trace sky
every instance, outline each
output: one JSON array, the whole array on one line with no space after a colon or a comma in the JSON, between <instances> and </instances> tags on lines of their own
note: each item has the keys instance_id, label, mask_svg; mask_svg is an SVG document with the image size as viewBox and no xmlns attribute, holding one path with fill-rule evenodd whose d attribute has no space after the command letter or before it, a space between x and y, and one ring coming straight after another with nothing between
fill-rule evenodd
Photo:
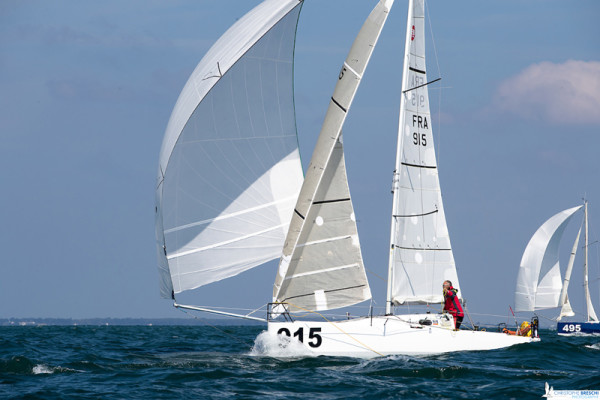
<instances>
[{"instance_id":1,"label":"sky","mask_svg":"<svg viewBox=\"0 0 600 400\"><path fill-rule=\"evenodd\" d=\"M181 89L205 52L227 28L259 2L255 0L107 0L102 2L73 0L5 0L0 3L0 129L1 205L0 318L182 317L169 301L160 298L154 236L154 190L159 151L168 119ZM592 242L600 235L600 24L600 3L596 1L522 0L453 1L428 0L434 42L428 41L429 78L443 78L431 94L433 125L445 211L462 291L476 320L485 314L506 315L513 299L520 258L530 237L545 220L559 211L589 201ZM396 1L343 129L346 161L364 259L376 306L384 307L391 206L390 188L394 163L407 1ZM354 0L306 0L301 14L296 45L295 88L300 148L303 162L308 162L342 63L357 32L376 1ZM272 262L228 281L215 283L183 297L194 304L257 308L269 301L278 263ZM590 245L591 279L598 284L598 246ZM578 222L567 228L563 254L569 252ZM580 284L572 284L571 303L581 310ZM597 284L592 293L594 303L600 307ZM572 282L581 278L575 271Z\"/></svg>"}]
</instances>

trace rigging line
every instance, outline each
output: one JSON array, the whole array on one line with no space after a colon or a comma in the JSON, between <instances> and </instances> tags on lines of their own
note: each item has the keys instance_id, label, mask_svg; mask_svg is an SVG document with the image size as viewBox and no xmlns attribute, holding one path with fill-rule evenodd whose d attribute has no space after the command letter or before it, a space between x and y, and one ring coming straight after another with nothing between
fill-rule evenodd
<instances>
[{"instance_id":1,"label":"rigging line","mask_svg":"<svg viewBox=\"0 0 600 400\"><path fill-rule=\"evenodd\" d=\"M246 315L249 316L258 311L268 306L268 304L265 304L261 306L260 307L253 310Z\"/></svg>"},{"instance_id":2,"label":"rigging line","mask_svg":"<svg viewBox=\"0 0 600 400\"><path fill-rule=\"evenodd\" d=\"M194 315L183 309L177 308L181 311L204 324L213 328L219 332L233 339L241 344L245 346L253 346L253 343L247 342L245 342L223 330L209 323L205 320Z\"/></svg>"},{"instance_id":3,"label":"rigging line","mask_svg":"<svg viewBox=\"0 0 600 400\"><path fill-rule=\"evenodd\" d=\"M492 314L480 313L472 313L472 315L477 316L489 316L503 318L507 317L507 315Z\"/></svg>"},{"instance_id":4,"label":"rigging line","mask_svg":"<svg viewBox=\"0 0 600 400\"><path fill-rule=\"evenodd\" d=\"M556 322L557 322L557 319L555 318L550 318L545 316L541 314L535 314L539 317L541 317L549 321Z\"/></svg>"},{"instance_id":5,"label":"rigging line","mask_svg":"<svg viewBox=\"0 0 600 400\"><path fill-rule=\"evenodd\" d=\"M432 44L433 46L435 59L438 72L438 75L441 76L441 71L437 52L437 48L435 42L432 25L432 20L430 16L428 6L424 7L427 14L427 21L429 21L429 26ZM440 156L439 158L441 142L441 107L442 101L441 103L442 93L442 87L440 87L439 95L438 100L438 126L439 124L438 131L438 140L439 140L437 148L438 152L437 153L437 160L436 165L439 165Z\"/></svg>"},{"instance_id":6,"label":"rigging line","mask_svg":"<svg viewBox=\"0 0 600 400\"><path fill-rule=\"evenodd\" d=\"M436 165L438 165L439 167L440 161L441 138L441 125L442 127L441 118L442 94L442 90L439 91L438 102L438 119L437 150Z\"/></svg>"},{"instance_id":7,"label":"rigging line","mask_svg":"<svg viewBox=\"0 0 600 400\"><path fill-rule=\"evenodd\" d=\"M336 289L324 290L325 293L329 293L358 288L362 287L367 286L366 284L362 284L360 285L359 285L347 287ZM284 299L282 302L289 303L288 300L291 299L309 296L313 296L314 292L311 293L293 296Z\"/></svg>"},{"instance_id":8,"label":"rigging line","mask_svg":"<svg viewBox=\"0 0 600 400\"><path fill-rule=\"evenodd\" d=\"M432 20L429 13L429 8L425 3L425 10L427 14L427 21L429 21L429 26L432 43L434 51L435 58L438 71L438 74L441 75L438 56L437 52L437 48L435 44L435 41L432 26Z\"/></svg>"},{"instance_id":9,"label":"rigging line","mask_svg":"<svg viewBox=\"0 0 600 400\"><path fill-rule=\"evenodd\" d=\"M265 307L265 305L262 306L257 309L246 308L232 307L213 306L209 305L200 305L196 307L203 308L208 308L218 310L239 311L251 311L251 312L247 314L249 315L254 312L261 309L263 307Z\"/></svg>"},{"instance_id":10,"label":"rigging line","mask_svg":"<svg viewBox=\"0 0 600 400\"><path fill-rule=\"evenodd\" d=\"M326 318L323 314L307 309L301 307L293 304L294 303L286 302L292 306L307 312L316 314L320 316L327 322L332 325L346 335L358 343L365 348L383 357L384 355L380 353L363 343L359 340L346 332L336 324L335 324Z\"/></svg>"},{"instance_id":11,"label":"rigging line","mask_svg":"<svg viewBox=\"0 0 600 400\"><path fill-rule=\"evenodd\" d=\"M386 279L385 279L379 275L368 268L365 267L365 270L372 274L376 277L380 279L385 282L386 282Z\"/></svg>"},{"instance_id":12,"label":"rigging line","mask_svg":"<svg viewBox=\"0 0 600 400\"><path fill-rule=\"evenodd\" d=\"M467 307L466 304L465 300L463 298L463 308L468 317L470 324L471 322L472 330L475 331L475 325L474 325L470 315Z\"/></svg>"}]
</instances>

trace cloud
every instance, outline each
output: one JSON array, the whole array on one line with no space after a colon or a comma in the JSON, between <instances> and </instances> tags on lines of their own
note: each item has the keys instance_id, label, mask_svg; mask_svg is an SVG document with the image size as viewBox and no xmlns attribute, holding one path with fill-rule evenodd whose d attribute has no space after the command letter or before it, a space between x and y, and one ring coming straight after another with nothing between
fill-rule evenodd
<instances>
[{"instance_id":1,"label":"cloud","mask_svg":"<svg viewBox=\"0 0 600 400\"><path fill-rule=\"evenodd\" d=\"M560 64L545 62L531 65L518 74L502 82L497 89L495 101L496 107L507 112L516 114L524 118L539 120L547 120L554 123L569 124L600 124L600 61L584 61L570 60Z\"/></svg>"}]
</instances>

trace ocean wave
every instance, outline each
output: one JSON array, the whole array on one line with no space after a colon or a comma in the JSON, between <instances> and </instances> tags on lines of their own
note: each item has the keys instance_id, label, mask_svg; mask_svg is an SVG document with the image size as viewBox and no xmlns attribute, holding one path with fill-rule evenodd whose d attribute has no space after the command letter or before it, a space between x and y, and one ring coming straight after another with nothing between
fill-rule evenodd
<instances>
[{"instance_id":1,"label":"ocean wave","mask_svg":"<svg viewBox=\"0 0 600 400\"><path fill-rule=\"evenodd\" d=\"M557 388L593 389L598 387L600 339L585 337L562 337L548 331L543 331L543 341L494 351L458 352L427 356L394 355L367 359L344 357L317 357L299 343L270 335L261 327L228 327L218 331L211 327L174 327L106 327L101 329L62 327L49 327L30 329L24 334L24 328L0 328L0 335L7 345L0 347L0 398L16 398L15 394L32 398L68 398L72 397L113 399L132 398L164 399L183 398L232 399L236 398L285 400L314 398L319 400L348 399L388 399L403 398L418 399L447 398L476 399L539 398L544 392L544 382L550 382Z\"/></svg>"},{"instance_id":2,"label":"ocean wave","mask_svg":"<svg viewBox=\"0 0 600 400\"><path fill-rule=\"evenodd\" d=\"M80 373L86 371L76 369L59 366L54 367L43 364L36 364L32 369L32 374L36 375L41 374L67 373Z\"/></svg>"},{"instance_id":3,"label":"ocean wave","mask_svg":"<svg viewBox=\"0 0 600 400\"><path fill-rule=\"evenodd\" d=\"M54 373L54 369L47 366L43 364L37 364L39 365L35 365L32 369L32 373L36 375L39 374L50 374Z\"/></svg>"},{"instance_id":4,"label":"ocean wave","mask_svg":"<svg viewBox=\"0 0 600 400\"><path fill-rule=\"evenodd\" d=\"M283 335L272 335L267 331L262 331L256 338L249 355L254 356L265 356L277 358L281 357L294 358L312 357L316 355L299 342Z\"/></svg>"}]
</instances>

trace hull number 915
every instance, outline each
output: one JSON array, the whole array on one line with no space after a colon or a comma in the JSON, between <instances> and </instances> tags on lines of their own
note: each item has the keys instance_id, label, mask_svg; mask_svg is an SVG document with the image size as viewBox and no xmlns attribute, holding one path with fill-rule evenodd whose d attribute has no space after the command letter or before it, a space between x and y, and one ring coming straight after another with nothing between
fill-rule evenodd
<instances>
[{"instance_id":1,"label":"hull number 915","mask_svg":"<svg viewBox=\"0 0 600 400\"><path fill-rule=\"evenodd\" d=\"M313 348L321 347L322 342L322 337L319 333L321 332L321 328L314 327L309 329L308 339L309 339L308 345ZM297 331L293 333L293 337L297 337L300 342L303 342L304 338L304 328L300 327ZM288 337L292 336L289 329L285 328L280 328L277 333L279 335L285 335Z\"/></svg>"}]
</instances>

